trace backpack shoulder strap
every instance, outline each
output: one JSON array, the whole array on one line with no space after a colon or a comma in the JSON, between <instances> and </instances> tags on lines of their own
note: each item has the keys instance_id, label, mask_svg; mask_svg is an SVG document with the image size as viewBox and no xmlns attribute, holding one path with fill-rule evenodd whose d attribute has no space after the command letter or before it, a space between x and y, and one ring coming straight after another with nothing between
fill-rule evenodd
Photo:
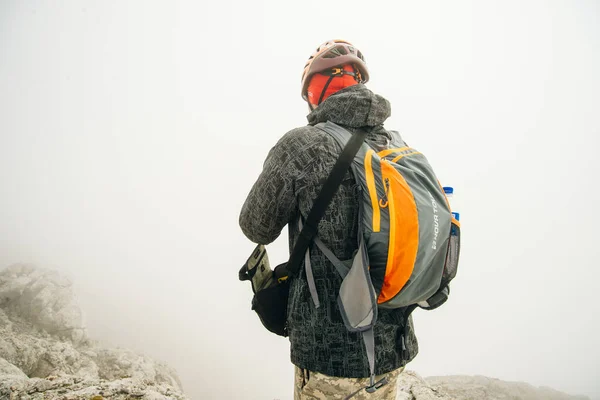
<instances>
[{"instance_id":1,"label":"backpack shoulder strap","mask_svg":"<svg viewBox=\"0 0 600 400\"><path fill-rule=\"evenodd\" d=\"M353 133L342 127L330 121L325 122L317 124L315 127L328 134L343 148L347 145L350 140L354 135ZM365 141L367 134L365 133L362 144L356 152L354 158L361 163L370 147ZM358 131L362 133L362 130Z\"/></svg>"},{"instance_id":2,"label":"backpack shoulder strap","mask_svg":"<svg viewBox=\"0 0 600 400\"><path fill-rule=\"evenodd\" d=\"M314 242L321 251L334 266L342 279L349 273L350 267L336 257L330 249L326 247L326 245L320 240L318 236L314 238Z\"/></svg>"},{"instance_id":3,"label":"backpack shoulder strap","mask_svg":"<svg viewBox=\"0 0 600 400\"><path fill-rule=\"evenodd\" d=\"M402 139L402 138L399 132L397 131L391 130L387 132L389 132L392 138L391 141L392 146L390 147L404 147L409 145Z\"/></svg>"}]
</instances>

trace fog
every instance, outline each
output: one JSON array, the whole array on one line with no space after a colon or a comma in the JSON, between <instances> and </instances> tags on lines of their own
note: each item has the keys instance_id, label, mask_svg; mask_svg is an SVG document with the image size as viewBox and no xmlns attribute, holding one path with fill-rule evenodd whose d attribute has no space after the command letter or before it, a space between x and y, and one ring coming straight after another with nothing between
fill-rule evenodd
<instances>
[{"instance_id":1,"label":"fog","mask_svg":"<svg viewBox=\"0 0 600 400\"><path fill-rule=\"evenodd\" d=\"M21 261L59 270L73 280L92 337L108 344L133 349L165 361L177 370L190 399L292 399L293 379L288 340L268 334L250 309L251 287L237 280L237 271L253 248L238 227L238 214L269 150L287 130L306 124L307 107L299 95L303 64L319 44L335 37L351 41L365 54L372 80L366 85L392 102L392 114L385 127L399 130L410 145L427 155L443 184L454 186L463 229L461 262L448 304L434 312L416 311L414 317L421 352L408 367L423 375L475 374L542 385L600 400L600 305L595 294L599 280L598 206L600 111L600 5L596 1L378 2L221 2L75 1L0 1L0 269ZM268 248L273 264L287 259L287 232Z\"/></svg>"}]
</instances>

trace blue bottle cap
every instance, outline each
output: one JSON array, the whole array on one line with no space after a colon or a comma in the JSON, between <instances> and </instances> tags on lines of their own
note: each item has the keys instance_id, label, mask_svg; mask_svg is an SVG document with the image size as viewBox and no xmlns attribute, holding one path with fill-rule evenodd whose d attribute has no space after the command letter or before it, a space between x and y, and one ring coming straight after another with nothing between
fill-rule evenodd
<instances>
[{"instance_id":1,"label":"blue bottle cap","mask_svg":"<svg viewBox=\"0 0 600 400\"><path fill-rule=\"evenodd\" d=\"M449 187L445 186L447 187L443 187L443 189L446 195L447 194L453 194L454 189L452 188L454 187Z\"/></svg>"}]
</instances>

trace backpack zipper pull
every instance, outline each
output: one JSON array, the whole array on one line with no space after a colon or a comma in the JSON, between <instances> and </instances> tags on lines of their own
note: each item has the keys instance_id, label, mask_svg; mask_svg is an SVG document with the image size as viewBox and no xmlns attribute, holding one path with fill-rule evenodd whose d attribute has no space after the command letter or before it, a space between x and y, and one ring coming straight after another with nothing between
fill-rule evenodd
<instances>
[{"instance_id":1,"label":"backpack zipper pull","mask_svg":"<svg viewBox=\"0 0 600 400\"><path fill-rule=\"evenodd\" d=\"M388 195L390 187L390 182L389 178L385 178L384 181L385 188L385 192L384 197L381 198L379 202L380 207L383 208L387 207L388 205Z\"/></svg>"}]
</instances>

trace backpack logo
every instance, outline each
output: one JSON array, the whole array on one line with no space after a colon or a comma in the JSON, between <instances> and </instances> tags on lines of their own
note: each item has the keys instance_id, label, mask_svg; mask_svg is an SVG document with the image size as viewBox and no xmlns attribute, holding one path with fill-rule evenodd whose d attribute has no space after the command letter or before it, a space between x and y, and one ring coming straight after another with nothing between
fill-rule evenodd
<instances>
[{"instance_id":1,"label":"backpack logo","mask_svg":"<svg viewBox=\"0 0 600 400\"><path fill-rule=\"evenodd\" d=\"M434 226L434 236L432 244L432 248L433 250L437 250L437 240L439 233L439 220L438 209L437 204L433 196L430 192L429 195L431 200L433 212Z\"/></svg>"}]
</instances>

